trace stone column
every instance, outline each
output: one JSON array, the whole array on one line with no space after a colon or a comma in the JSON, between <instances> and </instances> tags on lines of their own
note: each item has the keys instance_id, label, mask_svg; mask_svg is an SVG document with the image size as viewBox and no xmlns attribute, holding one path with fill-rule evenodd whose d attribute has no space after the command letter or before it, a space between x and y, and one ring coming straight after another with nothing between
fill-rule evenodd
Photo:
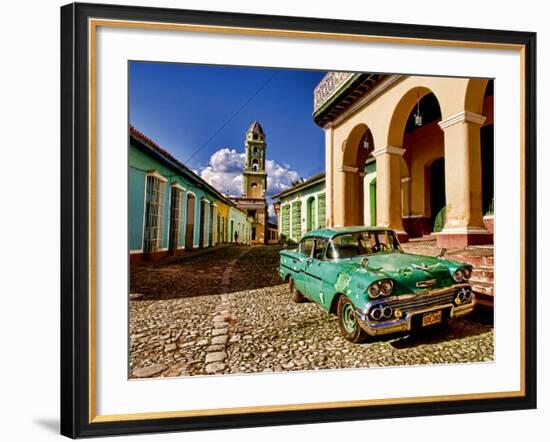
<instances>
[{"instance_id":1,"label":"stone column","mask_svg":"<svg viewBox=\"0 0 550 442\"><path fill-rule=\"evenodd\" d=\"M332 169L332 189L328 182L326 187L327 191L327 198L328 200L330 192L331 217L327 217L331 223L330 227L340 227L345 225L345 191L346 173L341 167ZM329 201L327 200L327 205L329 204Z\"/></svg>"},{"instance_id":2,"label":"stone column","mask_svg":"<svg viewBox=\"0 0 550 442\"><path fill-rule=\"evenodd\" d=\"M406 149L392 146L385 146L374 151L372 155L376 158L377 188L377 225L394 229L402 242L408 241L408 236L403 227L402 218L401 174L401 158Z\"/></svg>"},{"instance_id":3,"label":"stone column","mask_svg":"<svg viewBox=\"0 0 550 442\"><path fill-rule=\"evenodd\" d=\"M413 178L409 177L401 177L402 195L402 213L403 217L409 217L411 213L410 200L410 184Z\"/></svg>"},{"instance_id":4,"label":"stone column","mask_svg":"<svg viewBox=\"0 0 550 442\"><path fill-rule=\"evenodd\" d=\"M342 223L337 225L345 226L360 225L362 224L363 213L360 213L358 205L359 206L361 202L359 198L359 191L357 179L360 173L359 168L351 166L342 166L338 171L340 179L340 189L342 189L341 197L335 197L335 207L341 206L341 213L335 215L335 219Z\"/></svg>"},{"instance_id":5,"label":"stone column","mask_svg":"<svg viewBox=\"0 0 550 442\"><path fill-rule=\"evenodd\" d=\"M402 213L403 225L407 232L411 232L411 225L410 220L411 210L410 191L412 178L410 176L401 178L402 200Z\"/></svg>"},{"instance_id":6,"label":"stone column","mask_svg":"<svg viewBox=\"0 0 550 442\"><path fill-rule=\"evenodd\" d=\"M444 229L438 235L437 246L449 248L462 248L468 245L492 243L492 236L486 229L483 222L482 201L481 162L480 129L484 122L486 117L465 110L438 123L444 132L446 216Z\"/></svg>"},{"instance_id":7,"label":"stone column","mask_svg":"<svg viewBox=\"0 0 550 442\"><path fill-rule=\"evenodd\" d=\"M334 152L333 139L334 131L330 122L325 128L325 192L325 216L328 222L326 227L334 226L335 224L334 213L335 211L333 203L335 181Z\"/></svg>"}]
</instances>

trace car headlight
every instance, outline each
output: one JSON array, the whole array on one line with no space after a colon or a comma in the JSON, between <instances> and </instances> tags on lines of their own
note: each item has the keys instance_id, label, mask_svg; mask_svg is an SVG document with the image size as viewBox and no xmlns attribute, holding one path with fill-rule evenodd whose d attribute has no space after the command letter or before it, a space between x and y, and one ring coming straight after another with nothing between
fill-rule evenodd
<instances>
[{"instance_id":1,"label":"car headlight","mask_svg":"<svg viewBox=\"0 0 550 442\"><path fill-rule=\"evenodd\" d=\"M368 287L367 291L370 297L374 299L378 298L380 295L380 287L378 283L379 282L374 282Z\"/></svg>"},{"instance_id":2,"label":"car headlight","mask_svg":"<svg viewBox=\"0 0 550 442\"><path fill-rule=\"evenodd\" d=\"M457 269L453 275L453 279L455 282L459 282L463 281L464 277L464 273L463 269Z\"/></svg>"},{"instance_id":3,"label":"car headlight","mask_svg":"<svg viewBox=\"0 0 550 442\"><path fill-rule=\"evenodd\" d=\"M379 297L380 295L387 296L391 294L393 289L394 283L390 278L386 280L382 280L374 282L368 287L367 292L371 298L375 299Z\"/></svg>"},{"instance_id":4,"label":"car headlight","mask_svg":"<svg viewBox=\"0 0 550 442\"><path fill-rule=\"evenodd\" d=\"M463 279L467 281L468 280L470 279L472 271L472 269L468 267L467 267L463 269L463 275L464 275Z\"/></svg>"},{"instance_id":5,"label":"car headlight","mask_svg":"<svg viewBox=\"0 0 550 442\"><path fill-rule=\"evenodd\" d=\"M390 295L393 289L393 281L391 280L384 280L379 283L380 285L380 290L382 294L382 295L386 296Z\"/></svg>"}]
</instances>

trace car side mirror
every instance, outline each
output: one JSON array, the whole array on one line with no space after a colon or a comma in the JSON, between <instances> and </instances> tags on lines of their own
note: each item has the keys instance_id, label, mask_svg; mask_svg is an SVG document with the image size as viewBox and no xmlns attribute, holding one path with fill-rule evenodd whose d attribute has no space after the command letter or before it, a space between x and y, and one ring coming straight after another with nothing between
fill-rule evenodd
<instances>
[{"instance_id":1,"label":"car side mirror","mask_svg":"<svg viewBox=\"0 0 550 442\"><path fill-rule=\"evenodd\" d=\"M439 258L441 258L446 254L447 250L446 248L442 248L440 252L437 256Z\"/></svg>"}]
</instances>

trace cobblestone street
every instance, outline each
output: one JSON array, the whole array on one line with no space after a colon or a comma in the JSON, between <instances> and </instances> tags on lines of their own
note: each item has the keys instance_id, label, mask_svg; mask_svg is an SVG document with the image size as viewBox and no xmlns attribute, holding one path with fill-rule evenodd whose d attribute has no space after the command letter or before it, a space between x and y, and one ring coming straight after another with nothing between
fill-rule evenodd
<instances>
[{"instance_id":1,"label":"cobblestone street","mask_svg":"<svg viewBox=\"0 0 550 442\"><path fill-rule=\"evenodd\" d=\"M386 366L493 361L493 331L492 316L482 311L454 321L451 325L423 331L411 336L387 337L368 344L350 344L340 335L336 317L329 315L313 303L296 304L291 301L287 285L281 283L277 273L279 246L227 246L189 257L174 257L158 263L143 263L132 269L131 277L130 314L130 377L174 376L321 369L378 367Z\"/></svg>"}]
</instances>

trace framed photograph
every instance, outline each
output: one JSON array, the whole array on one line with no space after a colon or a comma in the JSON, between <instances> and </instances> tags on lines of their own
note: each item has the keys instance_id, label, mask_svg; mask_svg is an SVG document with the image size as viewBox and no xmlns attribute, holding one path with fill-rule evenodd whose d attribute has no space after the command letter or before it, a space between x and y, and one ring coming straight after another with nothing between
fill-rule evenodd
<instances>
[{"instance_id":1,"label":"framed photograph","mask_svg":"<svg viewBox=\"0 0 550 442\"><path fill-rule=\"evenodd\" d=\"M89 4L72 4L61 7L61 433L71 437L259 426L536 408L536 247L535 33Z\"/></svg>"}]
</instances>

